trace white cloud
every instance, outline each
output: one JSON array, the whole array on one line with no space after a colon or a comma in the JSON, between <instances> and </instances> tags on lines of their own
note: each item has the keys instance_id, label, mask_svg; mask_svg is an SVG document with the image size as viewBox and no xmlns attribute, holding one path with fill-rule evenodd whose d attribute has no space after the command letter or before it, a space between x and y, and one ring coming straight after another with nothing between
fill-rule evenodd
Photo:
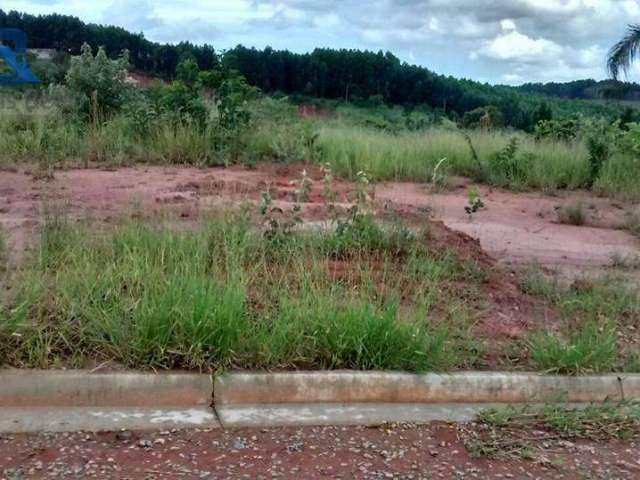
<instances>
[{"instance_id":1,"label":"white cloud","mask_svg":"<svg viewBox=\"0 0 640 480\"><path fill-rule=\"evenodd\" d=\"M544 62L549 58L561 54L563 48L549 40L542 38L531 38L519 32L515 28L502 33L492 40L485 43L485 45L478 53L493 59L529 63L539 63Z\"/></svg>"}]
</instances>

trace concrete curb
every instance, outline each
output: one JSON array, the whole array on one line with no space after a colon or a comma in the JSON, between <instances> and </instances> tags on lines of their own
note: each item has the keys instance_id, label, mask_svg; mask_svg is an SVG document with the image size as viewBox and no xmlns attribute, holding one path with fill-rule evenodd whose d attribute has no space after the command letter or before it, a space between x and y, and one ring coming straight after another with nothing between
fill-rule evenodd
<instances>
[{"instance_id":1,"label":"concrete curb","mask_svg":"<svg viewBox=\"0 0 640 480\"><path fill-rule=\"evenodd\" d=\"M421 375L401 373L337 371L331 372L259 373L231 373L216 377L214 382L215 406L320 403L395 403L414 404L463 403L537 403L551 401L558 401L575 403L613 401L640 399L640 375L612 375L569 377L544 375L533 373L467 372L447 374L429 374Z\"/></svg>"},{"instance_id":2,"label":"concrete curb","mask_svg":"<svg viewBox=\"0 0 640 480\"><path fill-rule=\"evenodd\" d=\"M255 373L228 373L212 379L209 375L182 373L151 374L130 372L120 373L93 373L86 371L42 371L8 370L0 372L0 433L85 430L152 429L171 425L176 428L262 426L295 425L373 425L389 422L425 422L435 420L454 421L471 420L481 408L511 404L554 402L576 406L607 401L640 400L640 375L564 377L526 373L470 372L419 375L406 373L337 371L331 372Z\"/></svg>"},{"instance_id":3,"label":"concrete curb","mask_svg":"<svg viewBox=\"0 0 640 480\"><path fill-rule=\"evenodd\" d=\"M183 373L169 373L151 374L130 372L120 373L93 373L86 371L45 371L7 370L0 372L0 407L36 408L41 407L116 407L139 408L192 407L209 407L212 401L212 379L210 375Z\"/></svg>"}]
</instances>

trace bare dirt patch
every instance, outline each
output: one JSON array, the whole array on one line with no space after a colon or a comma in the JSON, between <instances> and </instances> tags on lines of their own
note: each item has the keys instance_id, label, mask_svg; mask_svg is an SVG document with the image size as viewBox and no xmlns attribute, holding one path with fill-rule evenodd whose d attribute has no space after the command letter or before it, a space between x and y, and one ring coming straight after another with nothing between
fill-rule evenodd
<instances>
[{"instance_id":1,"label":"bare dirt patch","mask_svg":"<svg viewBox=\"0 0 640 480\"><path fill-rule=\"evenodd\" d=\"M501 460L473 457L466 448L456 425L435 423L430 425L389 425L377 428L355 427L335 427L182 431L172 432L137 432L22 435L0 437L0 478L101 478L154 479L241 478L264 479L271 478L294 479L430 479L476 478L489 479L637 479L640 469L638 445L632 442L567 442L544 446L547 452L532 460Z\"/></svg>"},{"instance_id":2,"label":"bare dirt patch","mask_svg":"<svg viewBox=\"0 0 640 480\"><path fill-rule=\"evenodd\" d=\"M451 229L465 233L478 240L483 249L493 257L507 265L520 266L536 262L567 277L574 278L590 272L600 272L611 265L613 256L638 256L640 243L631 235L622 229L624 222L624 208L609 199L596 197L586 192L563 192L555 196L538 193L517 193L481 186L473 186L479 193L485 207L470 217L465 211L468 201L468 182L459 182L458 188L442 193L432 194L426 186L412 183L386 183L377 187L377 198L412 208L428 208ZM558 209L581 202L587 214L587 222L583 227L558 223Z\"/></svg>"}]
</instances>

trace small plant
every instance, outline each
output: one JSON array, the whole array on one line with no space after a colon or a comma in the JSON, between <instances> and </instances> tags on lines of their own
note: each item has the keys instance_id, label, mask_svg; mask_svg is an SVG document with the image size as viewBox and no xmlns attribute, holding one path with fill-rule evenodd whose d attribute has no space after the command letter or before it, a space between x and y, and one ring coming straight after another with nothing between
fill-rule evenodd
<instances>
[{"instance_id":1,"label":"small plant","mask_svg":"<svg viewBox=\"0 0 640 480\"><path fill-rule=\"evenodd\" d=\"M314 127L312 123L307 121L303 123L302 133L304 146L308 154L308 160L313 161L318 161L321 157L321 152L318 146L318 140L319 136L318 132L314 130Z\"/></svg>"},{"instance_id":2,"label":"small plant","mask_svg":"<svg viewBox=\"0 0 640 480\"><path fill-rule=\"evenodd\" d=\"M291 181L291 184L296 186L294 193L294 198L297 203L306 203L310 201L310 197L313 185L313 181L308 175L306 169L304 169L300 179Z\"/></svg>"},{"instance_id":3,"label":"small plant","mask_svg":"<svg viewBox=\"0 0 640 480\"><path fill-rule=\"evenodd\" d=\"M370 190L370 180L366 172L362 171L358 171L356 179L356 187L355 198L356 204L362 211L369 209L370 205L372 201L372 196Z\"/></svg>"},{"instance_id":4,"label":"small plant","mask_svg":"<svg viewBox=\"0 0 640 480\"><path fill-rule=\"evenodd\" d=\"M561 206L557 211L558 222L562 224L578 226L582 226L587 223L588 215L585 206L581 201L572 204Z\"/></svg>"},{"instance_id":5,"label":"small plant","mask_svg":"<svg viewBox=\"0 0 640 480\"><path fill-rule=\"evenodd\" d=\"M436 165L433 171L432 179L432 183L435 187L440 188L445 186L446 180L446 174L440 174L439 171L442 166L447 159L446 157L443 157Z\"/></svg>"},{"instance_id":6,"label":"small plant","mask_svg":"<svg viewBox=\"0 0 640 480\"><path fill-rule=\"evenodd\" d=\"M532 153L528 152L519 154L519 141L517 137L512 137L504 148L491 156L489 160L489 175L492 183L512 187L517 187L526 184L529 167L535 157Z\"/></svg>"},{"instance_id":7,"label":"small plant","mask_svg":"<svg viewBox=\"0 0 640 480\"><path fill-rule=\"evenodd\" d=\"M295 226L301 224L302 220L300 215L301 211L300 205L295 204L290 211L286 211L279 207L273 205L273 200L268 190L262 193L261 200L259 207L259 212L263 219L263 224L265 228L264 234L266 238L277 242L282 241L291 235Z\"/></svg>"},{"instance_id":8,"label":"small plant","mask_svg":"<svg viewBox=\"0 0 640 480\"><path fill-rule=\"evenodd\" d=\"M481 161L476 149L472 141L470 136L464 131L462 134L468 146L473 162L475 166L474 179L477 181L483 181L486 176L486 171L485 167Z\"/></svg>"},{"instance_id":9,"label":"small plant","mask_svg":"<svg viewBox=\"0 0 640 480\"><path fill-rule=\"evenodd\" d=\"M468 214L470 219L472 219L472 216L485 206L481 198L477 189L472 187L468 192L468 203L465 207L465 212Z\"/></svg>"},{"instance_id":10,"label":"small plant","mask_svg":"<svg viewBox=\"0 0 640 480\"><path fill-rule=\"evenodd\" d=\"M589 183L591 187L598 178L604 164L610 155L610 147L606 140L594 135L595 136L587 136L586 143L588 151L589 173Z\"/></svg>"},{"instance_id":11,"label":"small plant","mask_svg":"<svg viewBox=\"0 0 640 480\"><path fill-rule=\"evenodd\" d=\"M323 197L327 203L332 204L337 201L337 194L334 188L334 176L330 164L326 163L322 166L323 178Z\"/></svg>"}]
</instances>

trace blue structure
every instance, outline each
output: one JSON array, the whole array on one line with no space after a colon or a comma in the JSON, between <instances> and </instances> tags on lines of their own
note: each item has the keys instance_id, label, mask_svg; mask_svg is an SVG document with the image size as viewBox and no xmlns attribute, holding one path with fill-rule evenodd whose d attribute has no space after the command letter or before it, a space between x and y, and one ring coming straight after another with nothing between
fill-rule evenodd
<instances>
[{"instance_id":1,"label":"blue structure","mask_svg":"<svg viewBox=\"0 0 640 480\"><path fill-rule=\"evenodd\" d=\"M25 33L18 29L0 29L0 57L8 67L12 69L12 73L0 73L0 85L13 85L29 83L40 83L39 79L30 69L27 62L27 38ZM13 44L13 48L7 45L7 43Z\"/></svg>"}]
</instances>

